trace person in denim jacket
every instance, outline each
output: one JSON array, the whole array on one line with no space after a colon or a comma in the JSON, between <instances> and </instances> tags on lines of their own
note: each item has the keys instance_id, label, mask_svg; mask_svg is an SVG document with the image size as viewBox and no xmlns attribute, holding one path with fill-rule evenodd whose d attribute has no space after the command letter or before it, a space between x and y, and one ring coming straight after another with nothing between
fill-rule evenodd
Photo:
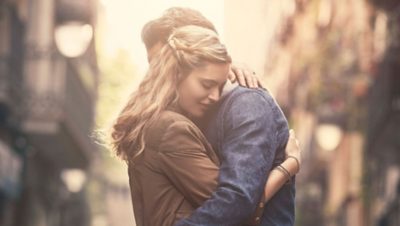
<instances>
[{"instance_id":1,"label":"person in denim jacket","mask_svg":"<svg viewBox=\"0 0 400 226\"><path fill-rule=\"evenodd\" d=\"M246 70L233 65L230 79L246 85L254 89L228 84L224 87L224 93L220 101L209 113L206 121L197 121L196 125L205 125L202 129L218 156L220 163L218 186L210 198L206 201L189 216L174 225L180 226L185 225L243 225L248 223L249 218L253 216L257 208L261 206L262 213L254 219L253 225L280 225L285 226L294 224L295 188L294 178L290 178L290 183L285 183L278 192L275 186L274 196L265 197L261 203L262 197L265 192L264 188L267 181L277 169L290 177L297 173L299 165L292 167L298 163L298 158L286 158L285 149L289 135L287 122L281 110L268 91L262 88L256 88L259 84L253 76L246 75ZM194 23L187 18L185 13L192 14L193 10L182 8L172 8L161 17L147 24L143 29L142 37L148 51L149 61L155 55L162 44L174 28ZM290 163L282 166L289 161L295 161L296 164ZM169 23L170 27L164 26ZM283 184L281 179L278 183Z\"/></svg>"}]
</instances>

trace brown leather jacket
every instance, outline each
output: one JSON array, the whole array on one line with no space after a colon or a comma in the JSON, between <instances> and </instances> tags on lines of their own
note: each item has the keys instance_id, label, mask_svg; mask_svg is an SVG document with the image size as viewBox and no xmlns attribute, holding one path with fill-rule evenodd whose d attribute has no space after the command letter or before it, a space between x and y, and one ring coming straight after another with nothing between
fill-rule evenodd
<instances>
[{"instance_id":1,"label":"brown leather jacket","mask_svg":"<svg viewBox=\"0 0 400 226\"><path fill-rule=\"evenodd\" d=\"M188 119L182 115L171 111L164 111L159 119L148 128L145 138L145 150L135 161L128 164L129 179L135 218L137 226L170 226L180 219L189 215L206 200L210 197L217 185L219 159L200 130Z\"/></svg>"}]
</instances>

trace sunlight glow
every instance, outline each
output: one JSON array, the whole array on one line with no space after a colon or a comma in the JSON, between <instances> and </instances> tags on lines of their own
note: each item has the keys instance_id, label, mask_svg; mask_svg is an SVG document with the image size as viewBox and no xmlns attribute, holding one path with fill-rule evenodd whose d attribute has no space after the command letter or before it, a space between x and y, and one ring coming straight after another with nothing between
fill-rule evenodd
<instances>
[{"instance_id":1,"label":"sunlight glow","mask_svg":"<svg viewBox=\"0 0 400 226\"><path fill-rule=\"evenodd\" d=\"M104 39L102 46L106 55L113 56L121 49L125 50L131 55L136 67L143 73L147 67L147 60L145 48L140 38L141 30L145 23L162 15L162 12L171 7L175 6L192 8L199 11L214 23L221 36L223 33L223 21L224 17L223 4L223 0L204 0L200 1L192 0L173 0L169 1L157 0L149 0L145 2L137 0L100 0L104 9L99 16L104 18L105 24L99 24L99 26L105 26L101 29L104 33L100 34Z\"/></svg>"}]
</instances>

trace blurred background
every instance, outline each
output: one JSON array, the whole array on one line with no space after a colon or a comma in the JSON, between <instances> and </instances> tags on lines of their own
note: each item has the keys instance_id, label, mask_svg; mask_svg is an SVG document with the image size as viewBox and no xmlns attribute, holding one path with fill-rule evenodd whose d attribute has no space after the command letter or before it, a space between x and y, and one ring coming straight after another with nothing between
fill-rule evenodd
<instances>
[{"instance_id":1,"label":"blurred background","mask_svg":"<svg viewBox=\"0 0 400 226\"><path fill-rule=\"evenodd\" d=\"M182 6L197 9L214 23L235 61L244 63L254 69L282 107L291 127L295 129L303 150L302 170L297 177L296 210L296 225L359 226L400 226L400 0L284 0L276 1L254 0L250 1L228 0L170 0L0 0L0 226L118 226L135 225L130 197L126 166L101 144L96 134L108 129L129 95L139 83L148 66L144 48L140 39L140 30L148 20L158 17L166 9L173 6Z\"/></svg>"}]
</instances>

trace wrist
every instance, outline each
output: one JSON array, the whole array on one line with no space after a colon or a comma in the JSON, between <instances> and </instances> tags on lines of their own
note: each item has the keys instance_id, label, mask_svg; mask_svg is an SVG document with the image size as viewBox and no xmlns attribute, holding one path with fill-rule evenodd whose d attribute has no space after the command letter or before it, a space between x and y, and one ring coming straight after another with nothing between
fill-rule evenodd
<instances>
[{"instance_id":1,"label":"wrist","mask_svg":"<svg viewBox=\"0 0 400 226\"><path fill-rule=\"evenodd\" d=\"M300 168L299 167L298 163L294 158L288 157L281 165L287 169L292 176L298 173Z\"/></svg>"}]
</instances>

